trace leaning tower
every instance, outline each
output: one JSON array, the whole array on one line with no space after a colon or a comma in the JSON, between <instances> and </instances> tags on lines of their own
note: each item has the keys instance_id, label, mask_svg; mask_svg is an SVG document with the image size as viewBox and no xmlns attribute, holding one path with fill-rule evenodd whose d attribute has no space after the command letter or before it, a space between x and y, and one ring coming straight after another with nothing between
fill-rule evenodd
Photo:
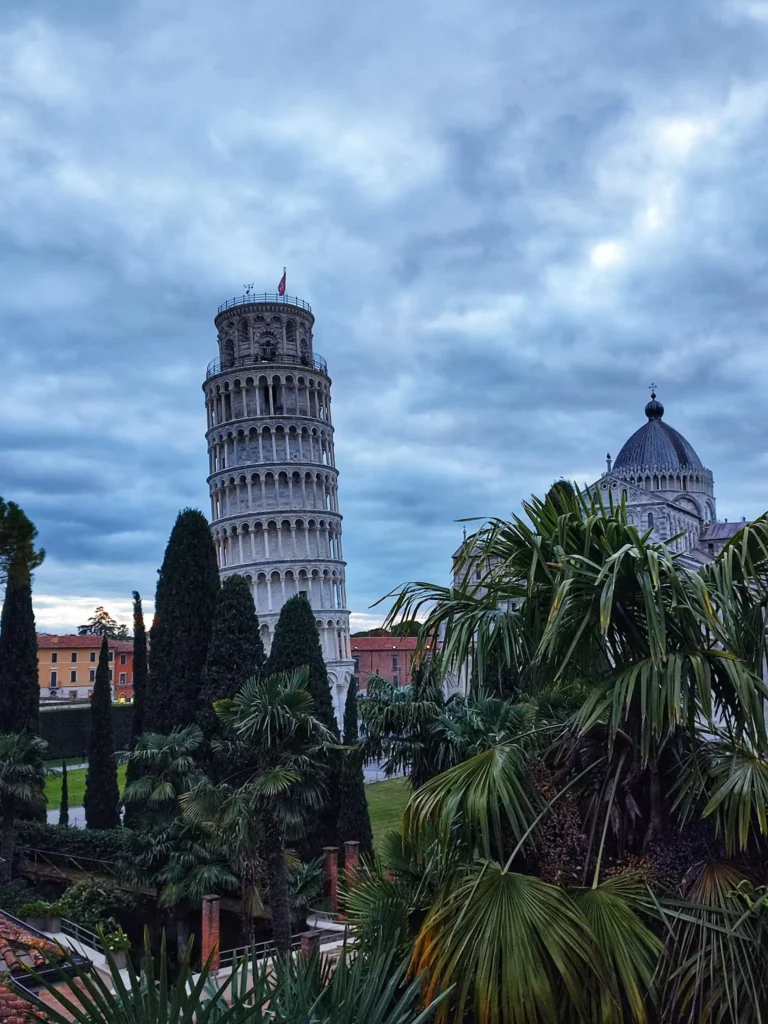
<instances>
[{"instance_id":1,"label":"leaning tower","mask_svg":"<svg viewBox=\"0 0 768 1024\"><path fill-rule=\"evenodd\" d=\"M330 380L325 360L313 350L314 317L308 304L299 298L274 294L247 294L220 305L214 321L218 334L219 358L209 363L204 386L206 406L213 535L221 578L237 573L249 579L267 652L282 605L292 596L304 592L314 612L339 722L354 663L351 659L339 506L331 414Z\"/></svg>"}]
</instances>

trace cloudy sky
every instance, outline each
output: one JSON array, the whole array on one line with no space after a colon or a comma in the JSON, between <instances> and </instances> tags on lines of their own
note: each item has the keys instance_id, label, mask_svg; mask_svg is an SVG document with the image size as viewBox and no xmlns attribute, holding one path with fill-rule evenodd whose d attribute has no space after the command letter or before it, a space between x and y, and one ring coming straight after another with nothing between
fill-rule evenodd
<instances>
[{"instance_id":1,"label":"cloudy sky","mask_svg":"<svg viewBox=\"0 0 768 1024\"><path fill-rule=\"evenodd\" d=\"M332 375L349 600L357 625L380 619L368 606L391 587L412 578L446 581L461 516L507 514L559 476L591 481L642 421L648 382L656 380L670 422L686 435L715 475L720 517L755 516L768 507L765 434L768 361L768 3L763 0L513 0L391 0L387 4L315 0L4 0L0 9L0 495L20 502L37 523L49 557L37 576L36 610L41 628L72 629L100 602L125 618L133 587L151 600L164 547L177 510L190 504L208 511L202 377L215 349L213 313L247 281L272 291L287 264L289 291L310 301L317 316L315 342Z\"/></svg>"}]
</instances>

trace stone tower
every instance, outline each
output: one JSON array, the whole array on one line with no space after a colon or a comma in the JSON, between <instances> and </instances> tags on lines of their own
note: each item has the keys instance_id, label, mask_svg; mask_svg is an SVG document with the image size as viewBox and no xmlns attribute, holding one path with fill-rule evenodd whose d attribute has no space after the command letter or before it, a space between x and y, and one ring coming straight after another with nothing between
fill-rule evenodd
<instances>
[{"instance_id":1,"label":"stone tower","mask_svg":"<svg viewBox=\"0 0 768 1024\"><path fill-rule=\"evenodd\" d=\"M350 656L349 615L346 605L345 580L331 410L331 383L325 360L313 350L314 317L308 304L299 298L274 294L247 294L220 305L214 321L218 334L219 358L209 363L204 386L207 415L212 530L221 577L240 573L250 582L267 652L283 603L303 591L314 611L338 720L343 717L343 706L354 663Z\"/></svg>"}]
</instances>

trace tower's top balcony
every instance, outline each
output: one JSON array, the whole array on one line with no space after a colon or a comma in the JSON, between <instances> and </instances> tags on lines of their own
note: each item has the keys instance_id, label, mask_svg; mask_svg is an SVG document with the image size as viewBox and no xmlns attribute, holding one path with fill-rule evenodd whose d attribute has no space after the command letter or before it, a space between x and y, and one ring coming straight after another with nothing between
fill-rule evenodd
<instances>
[{"instance_id":1,"label":"tower's top balcony","mask_svg":"<svg viewBox=\"0 0 768 1024\"><path fill-rule=\"evenodd\" d=\"M271 367L278 368L286 366L302 367L328 375L327 362L323 357L316 353L309 357L283 354L268 358L258 358L253 356L234 358L228 361L219 359L212 360L208 365L206 375L206 380L221 373L241 369L246 369L263 372Z\"/></svg>"},{"instance_id":2,"label":"tower's top balcony","mask_svg":"<svg viewBox=\"0 0 768 1024\"><path fill-rule=\"evenodd\" d=\"M306 302L298 297L273 293L256 293L252 292L229 300L218 307L217 315L234 307L257 304L277 304L295 307L311 313L311 306Z\"/></svg>"}]
</instances>

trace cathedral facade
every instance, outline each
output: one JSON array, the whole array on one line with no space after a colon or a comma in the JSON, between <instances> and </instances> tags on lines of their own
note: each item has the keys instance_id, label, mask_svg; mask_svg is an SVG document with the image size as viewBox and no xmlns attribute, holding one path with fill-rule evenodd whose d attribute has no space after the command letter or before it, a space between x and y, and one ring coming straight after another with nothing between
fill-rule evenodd
<instances>
[{"instance_id":1,"label":"cathedral facade","mask_svg":"<svg viewBox=\"0 0 768 1024\"><path fill-rule=\"evenodd\" d=\"M672 550L684 555L686 561L701 565L712 560L722 549L727 541L743 526L743 522L718 522L713 474L702 462L690 442L664 420L664 408L654 392L645 408L646 422L624 444L615 460L606 456L606 471L589 489L594 496L600 496L605 504L626 501L628 520L642 532L651 530L653 541L667 543Z\"/></svg>"}]
</instances>

